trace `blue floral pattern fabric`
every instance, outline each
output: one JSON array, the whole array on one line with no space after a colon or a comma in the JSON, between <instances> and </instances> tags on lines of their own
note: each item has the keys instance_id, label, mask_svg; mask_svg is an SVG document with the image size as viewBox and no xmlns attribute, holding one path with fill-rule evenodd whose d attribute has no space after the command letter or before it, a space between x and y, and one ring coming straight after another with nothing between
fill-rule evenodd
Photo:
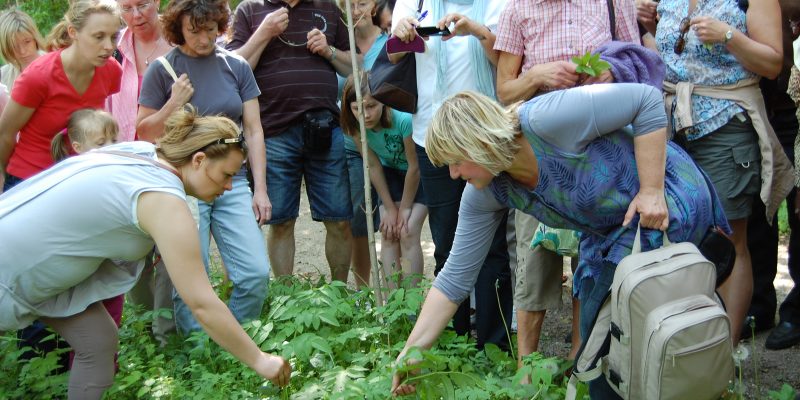
<instances>
[{"instance_id":1,"label":"blue floral pattern fabric","mask_svg":"<svg viewBox=\"0 0 800 400\"><path fill-rule=\"evenodd\" d=\"M659 3L657 10L660 16L655 39L658 50L666 65L666 81L674 83L681 82L690 82L701 85L714 86L732 84L744 79L755 77L753 73L746 70L726 48L724 44L705 45L696 36L692 28L685 33L685 46L682 54L675 54L674 47L681 36L680 29L681 21L684 17L709 16L721 20L743 33L747 33L745 12L739 8L738 0L698 0L695 8L690 16L688 10L688 0L664 0ZM738 113L745 111L732 101L696 95L692 95L692 118L695 126L687 128L685 132L688 140L695 140L713 132L725 124ZM674 130L679 131L686 127L674 125Z\"/></svg>"},{"instance_id":2,"label":"blue floral pattern fabric","mask_svg":"<svg viewBox=\"0 0 800 400\"><path fill-rule=\"evenodd\" d=\"M628 228L621 225L629 205L640 188L634 155L633 138L622 129L594 140L579 154L565 152L537 137L522 115L522 130L537 157L539 172L539 182L535 189L530 190L517 183L509 175L502 173L489 184L493 194L500 203L532 215L548 226L581 231L580 258L574 281L574 292L578 293L584 279L596 277L604 263L616 264L630 253L638 222L637 216ZM717 226L730 233L724 213L711 184L686 153L670 141L667 147L665 187L670 222L667 234L671 241L699 243L710 227ZM662 243L662 232L655 230L642 229L642 250L647 251L660 247Z\"/></svg>"}]
</instances>

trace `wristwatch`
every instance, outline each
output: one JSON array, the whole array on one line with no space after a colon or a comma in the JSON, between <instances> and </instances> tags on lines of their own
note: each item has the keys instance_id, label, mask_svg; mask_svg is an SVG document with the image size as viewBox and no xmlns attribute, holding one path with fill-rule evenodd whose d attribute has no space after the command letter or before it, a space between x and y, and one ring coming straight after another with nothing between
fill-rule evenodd
<instances>
[{"instance_id":1,"label":"wristwatch","mask_svg":"<svg viewBox=\"0 0 800 400\"><path fill-rule=\"evenodd\" d=\"M733 38L733 30L731 29L729 29L725 34L723 43L726 44Z\"/></svg>"}]
</instances>

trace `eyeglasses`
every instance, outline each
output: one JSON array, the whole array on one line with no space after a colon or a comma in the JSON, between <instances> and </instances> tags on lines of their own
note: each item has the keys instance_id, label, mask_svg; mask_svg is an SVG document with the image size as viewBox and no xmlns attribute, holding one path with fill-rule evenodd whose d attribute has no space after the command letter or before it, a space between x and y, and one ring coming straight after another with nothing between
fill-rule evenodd
<instances>
[{"instance_id":1,"label":"eyeglasses","mask_svg":"<svg viewBox=\"0 0 800 400\"><path fill-rule=\"evenodd\" d=\"M685 47L686 41L686 35L690 27L690 18L686 17L681 20L680 25L680 35L678 39L675 44L674 49L675 54L679 55L683 53Z\"/></svg>"},{"instance_id":2,"label":"eyeglasses","mask_svg":"<svg viewBox=\"0 0 800 400\"><path fill-rule=\"evenodd\" d=\"M134 10L138 11L139 14L143 14L146 11L153 5L153 1L150 1L146 3L141 3L137 5L134 7L126 6L121 8L121 12L124 14L131 14L135 11Z\"/></svg>"},{"instance_id":3,"label":"eyeglasses","mask_svg":"<svg viewBox=\"0 0 800 400\"><path fill-rule=\"evenodd\" d=\"M314 29L319 29L322 33L326 33L328 25L328 22L324 15L318 12L314 12L311 21L312 29L309 29L309 32ZM288 30L288 26L284 32L277 36L278 38L283 44L294 47L302 47L308 45L307 34L305 34L306 38L305 42L300 43L294 42L285 37Z\"/></svg>"},{"instance_id":4,"label":"eyeglasses","mask_svg":"<svg viewBox=\"0 0 800 400\"><path fill-rule=\"evenodd\" d=\"M201 151L211 146L216 145L220 145L224 144L226 145L233 144L237 144L242 151L247 151L247 146L243 134L240 133L237 138L221 138L214 141L202 147L199 151Z\"/></svg>"}]
</instances>

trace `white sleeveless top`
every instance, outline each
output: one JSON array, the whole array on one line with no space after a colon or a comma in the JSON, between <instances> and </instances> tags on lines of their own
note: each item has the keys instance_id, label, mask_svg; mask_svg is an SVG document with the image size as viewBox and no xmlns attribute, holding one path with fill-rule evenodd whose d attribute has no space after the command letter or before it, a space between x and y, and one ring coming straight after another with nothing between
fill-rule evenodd
<instances>
[{"instance_id":1,"label":"white sleeveless top","mask_svg":"<svg viewBox=\"0 0 800 400\"><path fill-rule=\"evenodd\" d=\"M176 175L145 160L97 152L91 152L66 160L31 178L0 196L0 317L0 331L24 328L39 316L64 317L79 313L95 302L125 293L134 285L142 269L144 258L154 246L152 238L140 229L136 212L139 195L144 192L153 191L169 193L184 199L186 195L181 181ZM128 142L106 147L101 151L110 150L128 152L155 159L155 146L145 142Z\"/></svg>"}]
</instances>

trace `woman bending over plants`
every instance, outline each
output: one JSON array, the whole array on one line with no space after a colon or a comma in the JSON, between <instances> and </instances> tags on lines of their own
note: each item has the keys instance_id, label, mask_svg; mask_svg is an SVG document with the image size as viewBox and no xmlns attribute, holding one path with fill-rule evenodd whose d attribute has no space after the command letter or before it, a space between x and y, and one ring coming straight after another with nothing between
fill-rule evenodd
<instances>
[{"instance_id":1,"label":"woman bending over plants","mask_svg":"<svg viewBox=\"0 0 800 400\"><path fill-rule=\"evenodd\" d=\"M464 91L446 100L433 118L426 140L426 151L434 165L448 165L452 179L462 178L468 182L460 206L458 224L450 257L436 279L399 359L412 347L430 348L475 282L495 231L506 209L513 208L532 215L549 226L581 231L580 260L574 280L577 296L581 302L580 325L581 336L585 341L603 295L610 287L616 265L630 252L638 224L642 227L642 251L660 248L665 233L673 243L689 241L698 245L709 229L716 226L729 233L729 228L712 185L684 151L667 139L665 110L660 92L653 87L639 84L618 83L585 86L546 94L505 109L485 96ZM416 389L396 375L393 381L392 394L410 394Z\"/></svg>"},{"instance_id":2,"label":"woman bending over plants","mask_svg":"<svg viewBox=\"0 0 800 400\"><path fill-rule=\"evenodd\" d=\"M68 399L99 399L113 382L115 353L118 346L117 327L101 304L102 300L123 294L133 287L144 265L144 258L157 244L175 288L209 336L260 375L279 385L288 384L291 368L284 358L262 352L243 330L226 306L213 291L203 265L196 225L184 198L188 195L210 202L232 188L232 180L246 156L246 148L236 123L224 117L200 117L193 111L178 111L166 121L164 137L155 145L144 142L127 142L66 159L55 166L27 180L0 196L0 253L4 255L0 268L0 331L24 328L37 318L51 327L68 342L77 354L69 376ZM119 265L109 260L142 261ZM66 213L63 205L74 205Z\"/></svg>"},{"instance_id":3,"label":"woman bending over plants","mask_svg":"<svg viewBox=\"0 0 800 400\"><path fill-rule=\"evenodd\" d=\"M386 277L402 269L403 274L421 275L424 267L420 239L421 229L428 212L423 202L422 188L419 184L419 171L412 134L411 118L409 114L393 110L374 99L370 94L367 74L362 73L360 77L360 91L364 113L364 121L367 137L368 152L367 156L370 179L381 200L380 212L381 222L381 258ZM345 84L342 96L341 126L345 133L354 139L358 151L362 153L362 147L358 121L356 116L359 112L354 80L352 74ZM395 283L390 280L389 287L395 287ZM415 287L419 280L414 280Z\"/></svg>"}]
</instances>

